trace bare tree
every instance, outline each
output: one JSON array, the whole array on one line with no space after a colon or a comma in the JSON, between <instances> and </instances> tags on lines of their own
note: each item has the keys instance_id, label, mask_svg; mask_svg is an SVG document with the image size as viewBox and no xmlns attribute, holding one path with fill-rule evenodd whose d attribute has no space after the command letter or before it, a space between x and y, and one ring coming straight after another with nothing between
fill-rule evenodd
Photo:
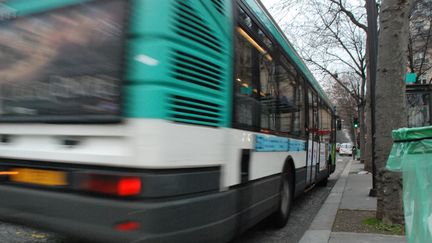
<instances>
[{"instance_id":1,"label":"bare tree","mask_svg":"<svg viewBox=\"0 0 432 243\"><path fill-rule=\"evenodd\" d=\"M366 17L366 10L359 0L359 5L352 5L353 1L339 0L312 0L308 1L290 0L286 0L273 7L274 14L282 20L289 12L290 20L284 29L299 47L301 54L310 65L315 73L321 74L322 79L326 80L330 79L341 87L356 103L355 109L360 122L360 149L365 148L365 136L366 130L365 125L366 85L367 79L366 70L367 64L366 51L366 36L367 32ZM291 9L298 9L297 13L293 13ZM300 40L296 42L296 37ZM362 152L362 162L364 160ZM326 87L335 87L330 85Z\"/></svg>"},{"instance_id":2,"label":"bare tree","mask_svg":"<svg viewBox=\"0 0 432 243\"><path fill-rule=\"evenodd\" d=\"M377 171L376 176L378 201L377 206L377 217L388 223L403 223L402 202L402 182L400 174L390 172L385 169L386 163L392 144L392 139L391 134L392 130L405 126L407 122L406 116L405 99L405 87L404 78L406 70L406 61L409 33L409 14L414 0L383 0L380 13L380 28L378 48L378 63L376 89L376 106L375 110L376 126L375 151L375 162Z\"/></svg>"},{"instance_id":3,"label":"bare tree","mask_svg":"<svg viewBox=\"0 0 432 243\"><path fill-rule=\"evenodd\" d=\"M338 115L341 119L343 121L342 124L343 129L347 129L351 132L349 133L351 141L354 141L355 136L354 135L355 132L352 125L352 118L357 115L356 108L357 110L357 101L351 96L346 94L347 91L340 85L334 82L328 82L332 85L326 88L330 99L336 106ZM347 83L347 85L357 86L352 89L359 89L357 83L351 79L356 77L344 75L339 78L342 82Z\"/></svg>"}]
</instances>

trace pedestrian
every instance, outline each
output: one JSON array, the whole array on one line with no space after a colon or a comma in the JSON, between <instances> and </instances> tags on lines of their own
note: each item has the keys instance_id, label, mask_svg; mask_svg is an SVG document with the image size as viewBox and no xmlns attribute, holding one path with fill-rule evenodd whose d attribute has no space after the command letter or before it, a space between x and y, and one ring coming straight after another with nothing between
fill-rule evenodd
<instances>
[{"instance_id":1,"label":"pedestrian","mask_svg":"<svg viewBox=\"0 0 432 243\"><path fill-rule=\"evenodd\" d=\"M352 156L353 160L355 160L356 152L356 146L353 146L352 149Z\"/></svg>"}]
</instances>

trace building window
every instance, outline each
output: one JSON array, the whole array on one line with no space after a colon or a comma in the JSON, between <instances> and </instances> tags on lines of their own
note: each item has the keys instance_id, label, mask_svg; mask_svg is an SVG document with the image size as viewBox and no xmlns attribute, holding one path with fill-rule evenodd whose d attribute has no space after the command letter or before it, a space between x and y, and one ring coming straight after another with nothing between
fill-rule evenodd
<instances>
[{"instance_id":1,"label":"building window","mask_svg":"<svg viewBox=\"0 0 432 243\"><path fill-rule=\"evenodd\" d=\"M432 98L431 100L432 95L429 93L406 93L406 99L408 119L408 127L418 127L431 125L431 116L430 112L432 109L431 107L432 103Z\"/></svg>"}]
</instances>

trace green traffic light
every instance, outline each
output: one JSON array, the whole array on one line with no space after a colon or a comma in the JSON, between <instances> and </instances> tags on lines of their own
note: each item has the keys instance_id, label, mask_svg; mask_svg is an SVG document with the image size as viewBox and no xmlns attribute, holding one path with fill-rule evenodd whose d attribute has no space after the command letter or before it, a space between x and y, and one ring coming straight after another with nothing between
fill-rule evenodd
<instances>
[{"instance_id":1,"label":"green traffic light","mask_svg":"<svg viewBox=\"0 0 432 243\"><path fill-rule=\"evenodd\" d=\"M353 125L354 123L354 128L358 128L359 126L359 119L358 118L354 118Z\"/></svg>"}]
</instances>

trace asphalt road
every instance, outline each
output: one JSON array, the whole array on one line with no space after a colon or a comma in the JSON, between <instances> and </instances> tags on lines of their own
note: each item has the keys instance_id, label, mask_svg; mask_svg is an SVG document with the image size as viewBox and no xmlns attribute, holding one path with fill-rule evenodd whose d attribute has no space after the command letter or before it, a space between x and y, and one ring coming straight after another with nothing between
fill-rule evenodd
<instances>
[{"instance_id":1,"label":"asphalt road","mask_svg":"<svg viewBox=\"0 0 432 243\"><path fill-rule=\"evenodd\" d=\"M265 220L236 238L230 243L280 243L284 242L289 243L295 243L299 241L304 233L307 229L336 182L350 157L342 157L337 159L337 165L335 173L332 174L326 187L316 187L306 193L295 200L292 210L290 218L287 225L281 229L274 229L269 226L270 224ZM31 228L7 223L0 222L0 243L75 243L79 242L68 237Z\"/></svg>"},{"instance_id":2,"label":"asphalt road","mask_svg":"<svg viewBox=\"0 0 432 243\"><path fill-rule=\"evenodd\" d=\"M274 229L265 220L238 237L231 243L295 243L299 242L304 233L309 227L311 223L329 194L347 163L350 157L338 157L337 162L336 171L331 176L326 187L316 187L299 197L295 200L293 206L289 220L286 226L281 229Z\"/></svg>"}]
</instances>

